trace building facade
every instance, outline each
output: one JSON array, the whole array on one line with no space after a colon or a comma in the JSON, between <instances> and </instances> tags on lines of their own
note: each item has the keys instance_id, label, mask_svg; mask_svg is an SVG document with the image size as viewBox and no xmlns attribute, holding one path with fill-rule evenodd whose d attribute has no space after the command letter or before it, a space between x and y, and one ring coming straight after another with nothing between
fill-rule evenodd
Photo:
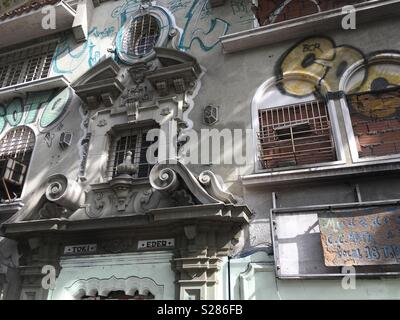
<instances>
[{"instance_id":1,"label":"building facade","mask_svg":"<svg viewBox=\"0 0 400 320\"><path fill-rule=\"evenodd\" d=\"M226 299L361 299L400 298L400 184L398 179L400 167L400 40L398 35L400 0L363 1L299 0L163 0L151 1L129 0L44 0L26 3L0 16L0 193L0 299Z\"/></svg>"}]
</instances>

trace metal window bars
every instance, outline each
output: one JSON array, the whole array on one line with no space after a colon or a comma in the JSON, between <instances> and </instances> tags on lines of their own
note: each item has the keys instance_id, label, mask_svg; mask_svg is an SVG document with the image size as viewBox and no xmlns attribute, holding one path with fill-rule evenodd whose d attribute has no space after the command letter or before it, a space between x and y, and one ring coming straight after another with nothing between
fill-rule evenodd
<instances>
[{"instance_id":1,"label":"metal window bars","mask_svg":"<svg viewBox=\"0 0 400 320\"><path fill-rule=\"evenodd\" d=\"M129 30L127 36L123 40L123 45L124 51L131 55L138 56L143 56L151 52L157 41L159 37L160 33L160 29L159 24L157 19L149 13L144 13L144 14L131 20Z\"/></svg>"},{"instance_id":2,"label":"metal window bars","mask_svg":"<svg viewBox=\"0 0 400 320\"><path fill-rule=\"evenodd\" d=\"M143 178L148 176L152 167L148 162L146 156L147 150L152 143L152 142L146 140L147 133L151 128L142 128L133 130L131 132L122 134L111 141L107 174L108 178L114 177L117 173L117 166L123 162L126 156L128 151L132 151L132 163L137 165L137 172L132 176L135 178Z\"/></svg>"},{"instance_id":3,"label":"metal window bars","mask_svg":"<svg viewBox=\"0 0 400 320\"><path fill-rule=\"evenodd\" d=\"M262 165L265 169L303 165L334 161L336 160L336 155L328 110L325 102L321 101L308 102L274 108L262 109L258 111L260 131L257 133L259 145L259 159Z\"/></svg>"},{"instance_id":4,"label":"metal window bars","mask_svg":"<svg viewBox=\"0 0 400 320\"><path fill-rule=\"evenodd\" d=\"M0 163L1 183L0 187L1 191L1 200L6 199L10 201L21 196L23 186L25 179L26 173L32 154L35 142L35 136L33 131L28 127L23 126L10 130L0 141Z\"/></svg>"},{"instance_id":5,"label":"metal window bars","mask_svg":"<svg viewBox=\"0 0 400 320\"><path fill-rule=\"evenodd\" d=\"M52 41L32 46L22 49L20 49L0 55L0 88L11 86L18 84L40 79L48 77L54 53L57 45L57 41Z\"/></svg>"}]
</instances>

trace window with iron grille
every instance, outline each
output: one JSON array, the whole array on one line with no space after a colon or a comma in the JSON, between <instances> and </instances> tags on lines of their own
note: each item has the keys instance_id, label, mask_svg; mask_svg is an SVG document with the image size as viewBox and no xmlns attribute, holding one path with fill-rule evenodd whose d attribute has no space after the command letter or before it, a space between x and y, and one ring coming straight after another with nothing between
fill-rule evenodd
<instances>
[{"instance_id":1,"label":"window with iron grille","mask_svg":"<svg viewBox=\"0 0 400 320\"><path fill-rule=\"evenodd\" d=\"M13 129L6 133L6 134L0 141L0 184L1 200L12 200L20 197L25 180L26 175L32 154L35 142L35 136L33 131L29 127L21 126Z\"/></svg>"},{"instance_id":2,"label":"window with iron grille","mask_svg":"<svg viewBox=\"0 0 400 320\"><path fill-rule=\"evenodd\" d=\"M128 55L137 56L142 56L146 55L151 52L158 39L160 35L160 27L158 19L150 14L146 14L137 17L131 20L129 30L125 37L124 35L123 42L123 49Z\"/></svg>"},{"instance_id":3,"label":"window with iron grille","mask_svg":"<svg viewBox=\"0 0 400 320\"><path fill-rule=\"evenodd\" d=\"M154 127L147 127L145 128L140 128L134 129L120 133L120 134L112 139L110 149L107 174L110 179L117 174L117 166L123 162L126 157L128 151L132 151L132 163L137 166L137 172L132 176L135 178L143 178L148 176L152 167L152 165L148 163L146 155L147 150L153 142L151 141L147 141L146 138L148 131Z\"/></svg>"},{"instance_id":4,"label":"window with iron grille","mask_svg":"<svg viewBox=\"0 0 400 320\"><path fill-rule=\"evenodd\" d=\"M303 165L329 162L337 160L327 105L322 101L313 101L310 102L273 108L262 109L258 111L259 121L259 130L258 134L259 150L259 159L265 169Z\"/></svg>"},{"instance_id":5,"label":"window with iron grille","mask_svg":"<svg viewBox=\"0 0 400 320\"><path fill-rule=\"evenodd\" d=\"M54 41L44 43L13 51L0 55L0 88L28 82L39 79L46 78L49 74L51 64L57 43Z\"/></svg>"}]
</instances>

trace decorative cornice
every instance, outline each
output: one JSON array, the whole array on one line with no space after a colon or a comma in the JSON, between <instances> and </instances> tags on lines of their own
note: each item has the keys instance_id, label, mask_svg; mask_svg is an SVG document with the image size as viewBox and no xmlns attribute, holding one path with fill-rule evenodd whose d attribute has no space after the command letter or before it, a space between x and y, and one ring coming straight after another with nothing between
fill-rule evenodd
<instances>
[{"instance_id":1,"label":"decorative cornice","mask_svg":"<svg viewBox=\"0 0 400 320\"><path fill-rule=\"evenodd\" d=\"M92 109L97 109L100 105L104 105L106 107L111 107L115 100L123 92L125 88L117 77L120 70L120 68L116 62L110 57L100 62L88 71L72 84L76 94Z\"/></svg>"}]
</instances>

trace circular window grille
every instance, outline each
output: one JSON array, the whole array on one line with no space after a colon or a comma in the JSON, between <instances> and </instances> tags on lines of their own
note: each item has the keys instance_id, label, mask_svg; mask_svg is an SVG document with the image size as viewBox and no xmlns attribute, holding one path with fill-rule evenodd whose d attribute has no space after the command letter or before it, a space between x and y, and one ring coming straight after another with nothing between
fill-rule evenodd
<instances>
[{"instance_id":1,"label":"circular window grille","mask_svg":"<svg viewBox=\"0 0 400 320\"><path fill-rule=\"evenodd\" d=\"M123 41L123 46L128 55L135 56L142 56L146 55L150 53L157 42L159 38L160 34L160 26L157 18L149 14L139 16L131 20L128 32L125 34Z\"/></svg>"}]
</instances>

